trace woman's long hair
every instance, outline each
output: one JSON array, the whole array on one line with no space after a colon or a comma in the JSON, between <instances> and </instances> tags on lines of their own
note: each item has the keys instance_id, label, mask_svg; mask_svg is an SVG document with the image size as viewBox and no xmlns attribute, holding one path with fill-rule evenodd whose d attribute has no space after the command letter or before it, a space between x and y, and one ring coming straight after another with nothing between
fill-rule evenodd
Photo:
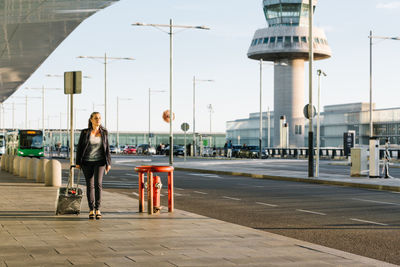
<instances>
[{"instance_id":1,"label":"woman's long hair","mask_svg":"<svg viewBox=\"0 0 400 267\"><path fill-rule=\"evenodd\" d=\"M100 114L100 112L92 112L88 121L88 127L89 129L93 129L92 123L91 120L95 115ZM105 128L100 125L100 128L104 129Z\"/></svg>"}]
</instances>

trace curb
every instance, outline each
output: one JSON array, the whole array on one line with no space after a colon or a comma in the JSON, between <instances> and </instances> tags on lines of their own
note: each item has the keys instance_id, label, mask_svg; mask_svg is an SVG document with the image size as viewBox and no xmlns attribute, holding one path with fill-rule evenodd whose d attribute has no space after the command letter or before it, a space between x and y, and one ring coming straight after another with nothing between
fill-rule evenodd
<instances>
[{"instance_id":1,"label":"curb","mask_svg":"<svg viewBox=\"0 0 400 267\"><path fill-rule=\"evenodd\" d=\"M264 179L286 181L299 182L315 184L320 184L342 186L369 189L379 190L386 191L393 191L400 192L400 186L379 185L371 184L366 184L350 182L336 181L325 180L305 178L279 176L275 176L267 175L246 173L225 171L220 171L199 169L179 167L174 167L174 170L181 171L188 171L201 173L205 173L225 175L242 176L259 179Z\"/></svg>"}]
</instances>

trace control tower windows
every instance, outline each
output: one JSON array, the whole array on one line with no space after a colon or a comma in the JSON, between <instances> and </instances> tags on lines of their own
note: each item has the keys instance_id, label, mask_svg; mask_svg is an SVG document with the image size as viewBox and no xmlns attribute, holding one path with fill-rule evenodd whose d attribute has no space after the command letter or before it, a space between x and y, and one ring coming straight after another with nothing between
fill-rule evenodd
<instances>
[{"instance_id":1,"label":"control tower windows","mask_svg":"<svg viewBox=\"0 0 400 267\"><path fill-rule=\"evenodd\" d=\"M299 43L299 36L293 36L293 42L295 43Z\"/></svg>"},{"instance_id":2,"label":"control tower windows","mask_svg":"<svg viewBox=\"0 0 400 267\"><path fill-rule=\"evenodd\" d=\"M270 45L271 43L274 44L275 43L276 37L270 37Z\"/></svg>"},{"instance_id":3,"label":"control tower windows","mask_svg":"<svg viewBox=\"0 0 400 267\"><path fill-rule=\"evenodd\" d=\"M301 42L303 43L307 43L307 37L303 36L301 38Z\"/></svg>"},{"instance_id":4,"label":"control tower windows","mask_svg":"<svg viewBox=\"0 0 400 267\"><path fill-rule=\"evenodd\" d=\"M291 36L285 36L284 41L285 44L291 43Z\"/></svg>"},{"instance_id":5,"label":"control tower windows","mask_svg":"<svg viewBox=\"0 0 400 267\"><path fill-rule=\"evenodd\" d=\"M263 43L266 44L268 43L269 39L267 36L265 39L264 37Z\"/></svg>"},{"instance_id":6,"label":"control tower windows","mask_svg":"<svg viewBox=\"0 0 400 267\"><path fill-rule=\"evenodd\" d=\"M258 40L258 44L262 44L263 40L263 38L259 38Z\"/></svg>"},{"instance_id":7,"label":"control tower windows","mask_svg":"<svg viewBox=\"0 0 400 267\"><path fill-rule=\"evenodd\" d=\"M281 9L281 5L279 4L274 4L276 5L265 6L264 8L264 12L267 19L272 19L280 17Z\"/></svg>"},{"instance_id":8,"label":"control tower windows","mask_svg":"<svg viewBox=\"0 0 400 267\"><path fill-rule=\"evenodd\" d=\"M278 36L277 39L277 43L282 43L283 41L283 37L282 36Z\"/></svg>"},{"instance_id":9,"label":"control tower windows","mask_svg":"<svg viewBox=\"0 0 400 267\"><path fill-rule=\"evenodd\" d=\"M282 5L282 11L281 16L284 17L298 17L300 16L300 12L301 4L290 4L286 3Z\"/></svg>"},{"instance_id":10,"label":"control tower windows","mask_svg":"<svg viewBox=\"0 0 400 267\"><path fill-rule=\"evenodd\" d=\"M318 44L320 43L318 38L314 38L314 42Z\"/></svg>"}]
</instances>

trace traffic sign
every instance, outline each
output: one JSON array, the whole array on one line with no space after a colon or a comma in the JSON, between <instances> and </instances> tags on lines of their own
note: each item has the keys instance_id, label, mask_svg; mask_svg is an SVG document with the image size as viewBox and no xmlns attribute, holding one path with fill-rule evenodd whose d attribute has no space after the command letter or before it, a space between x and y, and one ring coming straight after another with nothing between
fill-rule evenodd
<instances>
[{"instance_id":1,"label":"traffic sign","mask_svg":"<svg viewBox=\"0 0 400 267\"><path fill-rule=\"evenodd\" d=\"M304 116L308 119L310 119L309 108L309 104L306 104L304 107L303 112ZM313 107L313 117L317 116L316 115L316 109L314 105Z\"/></svg>"},{"instance_id":2,"label":"traffic sign","mask_svg":"<svg viewBox=\"0 0 400 267\"><path fill-rule=\"evenodd\" d=\"M189 124L185 122L181 124L181 127L182 131L186 132L187 131L189 130Z\"/></svg>"}]
</instances>

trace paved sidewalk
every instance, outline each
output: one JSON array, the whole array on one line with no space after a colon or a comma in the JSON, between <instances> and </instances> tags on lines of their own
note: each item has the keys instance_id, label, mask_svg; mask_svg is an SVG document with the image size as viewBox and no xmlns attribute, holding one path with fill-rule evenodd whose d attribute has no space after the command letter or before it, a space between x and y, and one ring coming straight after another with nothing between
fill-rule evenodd
<instances>
[{"instance_id":1,"label":"paved sidewalk","mask_svg":"<svg viewBox=\"0 0 400 267\"><path fill-rule=\"evenodd\" d=\"M350 175L332 174L328 174L320 173L320 177L316 178L308 178L307 170L306 166L300 170L268 168L270 166L274 166L274 164L283 162L287 163L291 162L295 164L297 163L304 162L304 160L275 159L261 160L256 159L252 160L238 160L206 160L178 161L174 162L175 170L184 170L188 171L221 174L246 176L254 178L258 178L301 182L336 185L358 187L372 189L394 191L400 191L400 179L395 178L387 179L380 178L374 179L366 177L350 177Z\"/></svg>"},{"instance_id":2,"label":"paved sidewalk","mask_svg":"<svg viewBox=\"0 0 400 267\"><path fill-rule=\"evenodd\" d=\"M6 172L0 172L0 266L67 266L71 265L86 266L394 266L386 263L333 249L213 219L179 210L171 214L164 210L161 214L152 216L138 213L137 201L122 194L103 192L103 219L96 221L87 220L86 200L82 203L83 213L78 216L74 215L54 216L56 194L57 188L47 187L22 178L16 177Z\"/></svg>"}]
</instances>

